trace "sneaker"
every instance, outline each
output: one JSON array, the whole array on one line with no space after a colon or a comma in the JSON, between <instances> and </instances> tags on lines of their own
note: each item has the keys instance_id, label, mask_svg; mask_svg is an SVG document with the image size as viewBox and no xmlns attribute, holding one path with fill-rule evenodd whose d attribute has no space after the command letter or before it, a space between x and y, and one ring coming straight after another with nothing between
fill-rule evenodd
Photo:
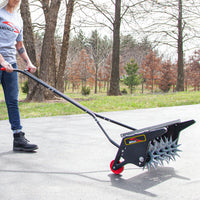
<instances>
[{"instance_id":1,"label":"sneaker","mask_svg":"<svg viewBox=\"0 0 200 200\"><path fill-rule=\"evenodd\" d=\"M25 133L24 132L20 132L15 134L14 133L13 147L13 151L21 151L30 152L35 150L38 149L38 146L34 144L31 144L27 143L31 141L29 141L24 137Z\"/></svg>"}]
</instances>

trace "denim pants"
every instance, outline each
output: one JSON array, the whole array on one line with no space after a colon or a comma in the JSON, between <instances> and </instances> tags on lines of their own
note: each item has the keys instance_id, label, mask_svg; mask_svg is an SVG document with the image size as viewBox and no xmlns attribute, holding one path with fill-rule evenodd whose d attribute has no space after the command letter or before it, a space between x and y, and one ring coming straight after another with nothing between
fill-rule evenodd
<instances>
[{"instance_id":1,"label":"denim pants","mask_svg":"<svg viewBox=\"0 0 200 200\"><path fill-rule=\"evenodd\" d=\"M9 121L11 125L11 129L13 130L17 130L22 129L22 127L20 121L20 117L18 105L18 96L19 92L18 79L18 73L15 72L11 73L5 72L0 70L0 82L2 85L4 92L5 100L7 107L9 119ZM13 68L17 68L17 64L12 64Z\"/></svg>"}]
</instances>

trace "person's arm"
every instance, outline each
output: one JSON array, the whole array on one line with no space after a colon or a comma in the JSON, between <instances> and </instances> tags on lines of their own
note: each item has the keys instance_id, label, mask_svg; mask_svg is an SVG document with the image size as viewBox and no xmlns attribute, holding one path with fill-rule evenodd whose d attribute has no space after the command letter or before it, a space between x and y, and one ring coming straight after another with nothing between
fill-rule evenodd
<instances>
[{"instance_id":1,"label":"person's arm","mask_svg":"<svg viewBox=\"0 0 200 200\"><path fill-rule=\"evenodd\" d=\"M1 54L0 55L0 65L5 68L6 71L10 73L13 72L13 68L11 64L10 64L6 61L5 60Z\"/></svg>"},{"instance_id":2,"label":"person's arm","mask_svg":"<svg viewBox=\"0 0 200 200\"><path fill-rule=\"evenodd\" d=\"M36 72L37 68L34 66L30 60L28 55L26 51L22 41L18 41L16 44L16 48L21 58L25 61L27 69L30 69L28 70L32 73Z\"/></svg>"}]
</instances>

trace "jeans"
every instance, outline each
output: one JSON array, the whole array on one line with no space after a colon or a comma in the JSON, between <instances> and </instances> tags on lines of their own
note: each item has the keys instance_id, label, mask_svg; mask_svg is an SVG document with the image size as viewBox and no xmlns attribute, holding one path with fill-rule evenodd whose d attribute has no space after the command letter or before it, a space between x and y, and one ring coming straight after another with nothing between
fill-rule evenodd
<instances>
[{"instance_id":1,"label":"jeans","mask_svg":"<svg viewBox=\"0 0 200 200\"><path fill-rule=\"evenodd\" d=\"M11 129L13 130L17 130L22 129L21 123L20 120L20 115L18 105L18 96L19 92L18 77L18 73L15 72L11 73L5 72L0 70L0 82L2 85L4 92L5 100L7 107L9 119L9 121L11 125ZM13 68L17 68L17 64L12 64Z\"/></svg>"}]
</instances>

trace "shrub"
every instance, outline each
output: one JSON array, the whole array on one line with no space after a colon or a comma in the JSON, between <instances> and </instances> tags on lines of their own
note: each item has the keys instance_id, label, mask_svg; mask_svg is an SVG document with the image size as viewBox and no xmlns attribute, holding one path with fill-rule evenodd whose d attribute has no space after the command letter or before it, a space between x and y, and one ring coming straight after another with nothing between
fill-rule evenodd
<instances>
[{"instance_id":1,"label":"shrub","mask_svg":"<svg viewBox=\"0 0 200 200\"><path fill-rule=\"evenodd\" d=\"M121 94L126 95L128 93L126 89L124 88L121 92Z\"/></svg>"},{"instance_id":2,"label":"shrub","mask_svg":"<svg viewBox=\"0 0 200 200\"><path fill-rule=\"evenodd\" d=\"M81 94L85 96L90 94L90 88L85 86L83 86L82 89L81 93L83 93Z\"/></svg>"},{"instance_id":3,"label":"shrub","mask_svg":"<svg viewBox=\"0 0 200 200\"><path fill-rule=\"evenodd\" d=\"M28 81L25 81L22 86L21 88L23 93L28 94L29 89L28 85Z\"/></svg>"}]
</instances>

